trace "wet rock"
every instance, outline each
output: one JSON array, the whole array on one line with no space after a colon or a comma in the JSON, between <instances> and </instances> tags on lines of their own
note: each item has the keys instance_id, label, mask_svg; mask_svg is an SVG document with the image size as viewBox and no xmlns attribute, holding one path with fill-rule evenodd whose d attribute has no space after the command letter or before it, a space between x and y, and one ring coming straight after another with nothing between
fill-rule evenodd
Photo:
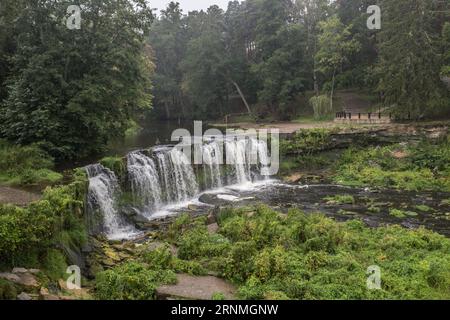
<instances>
[{"instance_id":1,"label":"wet rock","mask_svg":"<svg viewBox=\"0 0 450 320\"><path fill-rule=\"evenodd\" d=\"M188 207L189 210L192 211L196 211L200 208L198 206L191 204L189 204Z\"/></svg>"},{"instance_id":2,"label":"wet rock","mask_svg":"<svg viewBox=\"0 0 450 320\"><path fill-rule=\"evenodd\" d=\"M284 181L288 183L297 183L302 179L303 175L302 173L295 173L293 174L292 174L283 178Z\"/></svg>"},{"instance_id":3,"label":"wet rock","mask_svg":"<svg viewBox=\"0 0 450 320\"><path fill-rule=\"evenodd\" d=\"M26 301L32 300L32 297L28 294L24 292L20 293L17 297L17 300Z\"/></svg>"}]
</instances>

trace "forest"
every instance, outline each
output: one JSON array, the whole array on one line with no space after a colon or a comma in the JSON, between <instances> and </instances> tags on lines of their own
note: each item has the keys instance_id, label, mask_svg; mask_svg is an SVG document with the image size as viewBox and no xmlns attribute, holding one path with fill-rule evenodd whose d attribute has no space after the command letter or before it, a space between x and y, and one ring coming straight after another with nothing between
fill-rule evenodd
<instances>
[{"instance_id":1,"label":"forest","mask_svg":"<svg viewBox=\"0 0 450 320\"><path fill-rule=\"evenodd\" d=\"M172 1L157 10L151 0L0 0L0 300L172 300L330 300L450 300L450 1L444 0L260 0L230 1L225 8L212 1L208 8L185 12L182 3ZM185 137L174 134L176 128L189 132L200 120L208 130L197 143L203 161L196 163L184 153ZM277 175L266 175L273 154L279 154ZM253 130L277 132L266 140L245 133Z\"/></svg>"}]
</instances>

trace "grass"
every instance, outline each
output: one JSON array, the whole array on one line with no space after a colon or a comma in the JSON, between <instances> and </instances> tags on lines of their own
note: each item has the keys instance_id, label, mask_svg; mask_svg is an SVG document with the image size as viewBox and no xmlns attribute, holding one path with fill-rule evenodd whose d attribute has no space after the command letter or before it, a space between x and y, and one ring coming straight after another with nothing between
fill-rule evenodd
<instances>
[{"instance_id":1,"label":"grass","mask_svg":"<svg viewBox=\"0 0 450 320\"><path fill-rule=\"evenodd\" d=\"M361 187L364 186L386 188L415 191L445 191L450 192L450 139L446 138L438 142L428 141L424 141L417 145L396 145L384 147L372 147L364 149L351 148L345 152L335 167L336 173L333 178L334 182L344 185Z\"/></svg>"},{"instance_id":2,"label":"grass","mask_svg":"<svg viewBox=\"0 0 450 320\"><path fill-rule=\"evenodd\" d=\"M328 204L355 204L355 200L353 196L351 195L337 195L333 196L331 196L324 198L325 202L326 200Z\"/></svg>"},{"instance_id":3,"label":"grass","mask_svg":"<svg viewBox=\"0 0 450 320\"><path fill-rule=\"evenodd\" d=\"M37 185L43 188L46 186L55 184L62 180L63 176L59 173L53 171L54 165L53 159L44 151L36 145L23 146L13 145L6 142L7 141L0 140L0 184L14 186L24 186Z\"/></svg>"}]
</instances>

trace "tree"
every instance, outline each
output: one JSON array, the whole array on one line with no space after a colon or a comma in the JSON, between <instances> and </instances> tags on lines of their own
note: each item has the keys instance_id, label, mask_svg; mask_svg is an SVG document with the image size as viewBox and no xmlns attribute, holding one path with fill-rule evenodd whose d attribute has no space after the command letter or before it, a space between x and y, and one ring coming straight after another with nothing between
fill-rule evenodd
<instances>
[{"instance_id":1,"label":"tree","mask_svg":"<svg viewBox=\"0 0 450 320\"><path fill-rule=\"evenodd\" d=\"M78 1L82 8L82 30L69 30L61 19L67 16L67 9L72 1L43 1L29 2L16 19L14 28L17 32L16 50L13 56L12 72L7 81L8 94L0 107L0 135L15 143L24 144L37 143L59 160L83 157L101 150L112 138L124 135L130 118L151 107L151 85L150 78L153 66L150 48L145 47L144 39L153 17L144 0L131 0L116 2L93 0Z\"/></svg>"},{"instance_id":2,"label":"tree","mask_svg":"<svg viewBox=\"0 0 450 320\"><path fill-rule=\"evenodd\" d=\"M379 56L377 67L380 78L378 89L383 93L385 105L393 108L394 112L404 116L409 113L414 117L420 118L440 112L449 106L448 92L440 79L441 66L443 65L441 50L441 33L444 20L442 16L448 9L448 3L434 0L427 1L417 0L401 0L395 1L383 0L382 4L383 8L383 26L380 33L378 45L379 49Z\"/></svg>"},{"instance_id":3,"label":"tree","mask_svg":"<svg viewBox=\"0 0 450 320\"><path fill-rule=\"evenodd\" d=\"M182 12L179 3L172 2L167 5L166 10L162 10L160 16L152 26L149 36L149 42L155 52L156 68L156 75L154 81L155 107L157 112L164 114L166 119L169 119L176 115L187 116L187 111L185 110L184 97L181 88L181 84L183 75L180 64L186 53L187 41L187 32Z\"/></svg>"},{"instance_id":4,"label":"tree","mask_svg":"<svg viewBox=\"0 0 450 320\"><path fill-rule=\"evenodd\" d=\"M333 100L334 96L336 75L351 55L359 51L360 47L359 42L351 38L350 27L345 26L336 15L319 24L321 32L319 36L319 50L316 56L318 70L324 74L329 75L331 78L330 109L333 110Z\"/></svg>"}]
</instances>

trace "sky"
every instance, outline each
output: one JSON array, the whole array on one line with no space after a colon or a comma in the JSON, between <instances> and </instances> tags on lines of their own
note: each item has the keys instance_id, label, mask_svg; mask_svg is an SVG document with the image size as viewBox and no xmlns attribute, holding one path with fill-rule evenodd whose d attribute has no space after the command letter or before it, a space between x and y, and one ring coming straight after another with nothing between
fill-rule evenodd
<instances>
[{"instance_id":1,"label":"sky","mask_svg":"<svg viewBox=\"0 0 450 320\"><path fill-rule=\"evenodd\" d=\"M179 2L184 13L186 14L190 11L196 10L205 9L215 4L219 6L226 11L228 4L229 0L176 0L172 0L175 2ZM160 10L166 8L167 4L171 2L171 0L148 0L152 8L156 8L159 9L155 12L159 13Z\"/></svg>"}]
</instances>

